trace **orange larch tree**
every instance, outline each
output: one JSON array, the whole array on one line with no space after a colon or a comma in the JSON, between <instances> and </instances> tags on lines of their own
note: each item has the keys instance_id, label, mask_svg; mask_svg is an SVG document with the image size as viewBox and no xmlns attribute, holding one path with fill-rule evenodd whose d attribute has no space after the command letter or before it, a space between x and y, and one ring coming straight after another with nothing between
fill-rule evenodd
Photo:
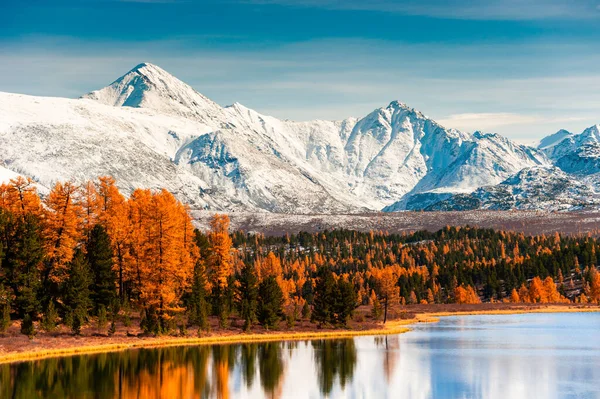
<instances>
[{"instance_id":1,"label":"orange larch tree","mask_svg":"<svg viewBox=\"0 0 600 399\"><path fill-rule=\"evenodd\" d=\"M97 201L100 210L99 219L100 223L104 226L111 240L111 244L114 255L114 266L118 277L119 295L122 300L124 300L125 284L134 278L129 251L132 228L129 210L129 203L116 187L115 180L111 177L100 177L97 191L98 195Z\"/></svg>"},{"instance_id":2,"label":"orange larch tree","mask_svg":"<svg viewBox=\"0 0 600 399\"><path fill-rule=\"evenodd\" d=\"M57 283L64 281L68 263L72 260L76 246L79 245L82 239L82 208L76 200L78 187L69 181L65 183L57 183L50 192L44 202L46 207L45 212L44 235L45 245L48 261L44 275L44 279Z\"/></svg>"}]
</instances>

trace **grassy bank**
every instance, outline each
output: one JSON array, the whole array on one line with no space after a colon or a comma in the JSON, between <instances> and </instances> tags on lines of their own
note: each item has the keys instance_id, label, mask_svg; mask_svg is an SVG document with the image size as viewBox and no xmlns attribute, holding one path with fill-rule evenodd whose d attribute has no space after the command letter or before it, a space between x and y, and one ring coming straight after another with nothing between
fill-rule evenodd
<instances>
[{"instance_id":1,"label":"grassy bank","mask_svg":"<svg viewBox=\"0 0 600 399\"><path fill-rule=\"evenodd\" d=\"M439 317L462 315L496 315L538 313L599 312L599 306L564 305L498 304L478 304L476 305L414 305L396 309L395 315L404 317L388 321L385 325L369 323L354 323L350 329L324 330L304 326L301 331L284 331L243 333L233 330L223 331L215 330L209 335L202 337L175 337L171 336L155 337L129 337L121 335L110 337L97 337L89 336L75 337L68 335L40 337L30 341L24 336L10 336L0 338L0 363L5 363L81 354L91 354L140 348L189 345L232 344L253 342L347 338L361 336L400 334L410 331L411 324L439 321Z\"/></svg>"}]
</instances>

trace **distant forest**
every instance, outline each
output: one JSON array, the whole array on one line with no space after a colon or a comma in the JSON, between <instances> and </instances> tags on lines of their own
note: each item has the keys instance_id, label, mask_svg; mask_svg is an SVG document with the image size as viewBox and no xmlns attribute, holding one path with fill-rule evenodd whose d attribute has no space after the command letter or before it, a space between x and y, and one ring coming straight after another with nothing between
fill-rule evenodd
<instances>
[{"instance_id":1,"label":"distant forest","mask_svg":"<svg viewBox=\"0 0 600 399\"><path fill-rule=\"evenodd\" d=\"M600 242L593 236L530 236L487 229L447 227L435 233L421 231L402 235L344 230L271 237L230 231L227 215L215 215L207 232L195 230L188 209L167 191L135 190L128 199L121 194L112 178L103 176L97 181L84 184L58 183L42 198L31 180L18 178L0 186L0 332L4 331L16 320L20 320L21 331L30 337L40 330L52 332L62 323L78 334L83 326L93 321L109 334L115 333L116 323L130 324L133 312L140 315L140 328L150 334L179 332L184 335L189 326L198 326L200 335L209 329L209 316L217 317L221 327L227 327L232 317L240 318L246 331L258 324L267 329L277 329L283 321L291 329L299 319L310 320L318 326L343 327L353 318L357 307L369 307L369 318L386 322L390 306L425 303L466 303L493 302L560 303L564 302L597 303L600 299L600 275L597 270L600 253Z\"/></svg>"}]
</instances>

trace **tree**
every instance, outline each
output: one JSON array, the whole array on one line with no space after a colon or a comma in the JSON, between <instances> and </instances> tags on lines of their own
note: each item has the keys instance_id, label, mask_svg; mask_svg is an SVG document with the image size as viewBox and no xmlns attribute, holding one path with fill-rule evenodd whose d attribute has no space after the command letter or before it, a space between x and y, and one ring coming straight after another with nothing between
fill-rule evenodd
<instances>
[{"instance_id":1,"label":"tree","mask_svg":"<svg viewBox=\"0 0 600 399\"><path fill-rule=\"evenodd\" d=\"M208 306L205 270L204 265L200 259L196 264L194 271L190 296L188 299L188 320L191 325L197 325L199 328L199 332L208 330Z\"/></svg>"},{"instance_id":2,"label":"tree","mask_svg":"<svg viewBox=\"0 0 600 399\"><path fill-rule=\"evenodd\" d=\"M273 276L269 276L261 282L258 288L258 296L259 300L258 313L258 321L267 329L273 328L277 326L278 322L283 317L283 294L279 285Z\"/></svg>"},{"instance_id":3,"label":"tree","mask_svg":"<svg viewBox=\"0 0 600 399\"><path fill-rule=\"evenodd\" d=\"M390 268L383 269L378 281L379 292L379 296L380 300L383 304L384 316L383 323L385 324L387 320L388 310L389 306L398 302L399 298L399 287L396 285L397 279L392 269Z\"/></svg>"},{"instance_id":4,"label":"tree","mask_svg":"<svg viewBox=\"0 0 600 399\"><path fill-rule=\"evenodd\" d=\"M313 321L317 322L320 326L329 323L334 319L333 302L335 295L336 284L331 270L324 266L319 269L314 290L314 296L311 316Z\"/></svg>"},{"instance_id":5,"label":"tree","mask_svg":"<svg viewBox=\"0 0 600 399\"><path fill-rule=\"evenodd\" d=\"M113 268L113 252L111 247L110 238L103 226L97 224L92 228L87 245L87 259L92 275L91 298L97 312L102 306L105 310L112 305L116 297L116 274Z\"/></svg>"},{"instance_id":6,"label":"tree","mask_svg":"<svg viewBox=\"0 0 600 399\"><path fill-rule=\"evenodd\" d=\"M529 288L529 298L531 302L536 303L542 302L542 300L544 295L543 290L543 284L540 278L538 277L534 277L530 283Z\"/></svg>"},{"instance_id":7,"label":"tree","mask_svg":"<svg viewBox=\"0 0 600 399\"><path fill-rule=\"evenodd\" d=\"M49 332L53 332L56 330L58 322L58 313L54 304L54 301L50 301L48 306L43 316L41 321L40 326L44 331Z\"/></svg>"},{"instance_id":8,"label":"tree","mask_svg":"<svg viewBox=\"0 0 600 399\"><path fill-rule=\"evenodd\" d=\"M340 278L336 285L334 304L334 310L336 324L346 325L348 320L352 315L357 306L357 296L354 287L351 283Z\"/></svg>"},{"instance_id":9,"label":"tree","mask_svg":"<svg viewBox=\"0 0 600 399\"><path fill-rule=\"evenodd\" d=\"M123 302L125 298L125 283L129 278L133 278L131 268L129 248L132 237L132 222L138 222L137 228L140 235L143 234L144 228L148 225L143 221L149 208L141 209L138 205L138 213L133 212L130 216L131 205L118 190L114 178L105 176L99 178L97 193L100 210L99 221L105 227L106 231L110 238L114 258L113 265L118 278L118 286L119 296ZM149 190L137 190L132 194L131 203L140 205L139 197L142 192L147 195L142 195L143 199L151 195ZM143 205L149 205L144 200ZM140 247L136 249L142 251Z\"/></svg>"},{"instance_id":10,"label":"tree","mask_svg":"<svg viewBox=\"0 0 600 399\"><path fill-rule=\"evenodd\" d=\"M64 295L65 304L72 313L74 324L82 325L87 319L92 303L90 297L90 287L92 284L92 278L89 266L82 251L78 249L68 267L68 280L65 282Z\"/></svg>"},{"instance_id":11,"label":"tree","mask_svg":"<svg viewBox=\"0 0 600 399\"><path fill-rule=\"evenodd\" d=\"M213 299L215 312L219 318L220 326L225 326L229 312L228 300L227 300L229 288L229 279L233 272L232 242L228 232L229 226L229 219L227 215L222 215L216 214L211 221L211 229L208 235L208 240L210 244L211 253L208 259L208 268L213 290Z\"/></svg>"},{"instance_id":12,"label":"tree","mask_svg":"<svg viewBox=\"0 0 600 399\"><path fill-rule=\"evenodd\" d=\"M32 339L35 337L36 333L35 327L33 323L33 320L30 314L26 314L23 319L22 323L21 324L21 333Z\"/></svg>"},{"instance_id":13,"label":"tree","mask_svg":"<svg viewBox=\"0 0 600 399\"><path fill-rule=\"evenodd\" d=\"M9 290L6 289L4 285L0 284L0 333L5 333L10 326L11 322L10 313L10 295ZM0 262L1 260L1 250L0 252Z\"/></svg>"},{"instance_id":14,"label":"tree","mask_svg":"<svg viewBox=\"0 0 600 399\"><path fill-rule=\"evenodd\" d=\"M55 284L60 285L66 278L67 266L73 257L75 248L82 238L81 226L82 222L82 207L76 202L77 192L76 194L77 187L72 183L68 182L63 184L59 182L53 188L44 202L46 206L44 229L44 236L47 255L47 262L43 277L45 284L49 281Z\"/></svg>"},{"instance_id":15,"label":"tree","mask_svg":"<svg viewBox=\"0 0 600 399\"><path fill-rule=\"evenodd\" d=\"M240 315L244 321L244 330L248 331L257 318L258 302L258 279L254 265L248 261L242 269L241 273L238 280L240 285L237 288L237 299Z\"/></svg>"},{"instance_id":16,"label":"tree","mask_svg":"<svg viewBox=\"0 0 600 399\"><path fill-rule=\"evenodd\" d=\"M42 208L35 183L31 178L24 178L20 176L10 180L9 184L4 184L0 185L0 208L6 209L21 219L26 215L40 216L42 213Z\"/></svg>"},{"instance_id":17,"label":"tree","mask_svg":"<svg viewBox=\"0 0 600 399\"><path fill-rule=\"evenodd\" d=\"M520 298L518 293L516 289L514 287L511 292L510 299L510 300L512 303L516 303L520 302Z\"/></svg>"},{"instance_id":18,"label":"tree","mask_svg":"<svg viewBox=\"0 0 600 399\"><path fill-rule=\"evenodd\" d=\"M17 225L6 252L4 265L7 273L7 278L15 297L15 310L20 317L29 314L32 318L36 318L41 306L39 299L41 289L47 290L47 287L42 287L40 279L40 270L45 259L43 246L38 218L31 214L27 214L21 219L16 221Z\"/></svg>"},{"instance_id":19,"label":"tree","mask_svg":"<svg viewBox=\"0 0 600 399\"><path fill-rule=\"evenodd\" d=\"M180 299L184 292L188 290L190 285L195 263L198 258L198 249L193 240L193 229L187 209L166 190L155 193L149 193L151 199L140 204L145 218L143 222L143 235L140 240L139 286L141 300L146 308L155 308L163 331L172 317L171 312L181 312ZM133 201L147 196L134 193Z\"/></svg>"}]
</instances>

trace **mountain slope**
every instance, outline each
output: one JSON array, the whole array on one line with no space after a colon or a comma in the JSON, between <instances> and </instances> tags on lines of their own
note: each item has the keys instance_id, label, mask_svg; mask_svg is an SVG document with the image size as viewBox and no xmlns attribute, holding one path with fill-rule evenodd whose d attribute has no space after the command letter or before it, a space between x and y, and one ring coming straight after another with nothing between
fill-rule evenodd
<instances>
[{"instance_id":1,"label":"mountain slope","mask_svg":"<svg viewBox=\"0 0 600 399\"><path fill-rule=\"evenodd\" d=\"M524 168L550 164L545 155L536 149L516 144L498 135L478 133L471 134L445 128L405 104L393 102L360 119L352 118L341 121L323 121L293 122L263 115L240 104L222 107L155 65L145 63L139 65L105 88L90 93L77 100L34 97L0 93L0 162L7 170L32 177L46 187L56 181L69 179L80 181L106 174L114 176L125 193L137 187L165 187L196 208L216 210L261 210L273 212L317 213L361 212L367 210L403 210L421 204L429 196L434 203L457 192L470 192L480 187L497 184Z\"/></svg>"},{"instance_id":2,"label":"mountain slope","mask_svg":"<svg viewBox=\"0 0 600 399\"><path fill-rule=\"evenodd\" d=\"M498 185L482 187L469 194L457 194L422 208L423 210L434 211L486 209L491 210L509 210L513 209L526 210L542 210L553 211L578 209L582 207L600 205L600 198L588 184L573 178L556 167L535 167L524 169Z\"/></svg>"}]
</instances>

